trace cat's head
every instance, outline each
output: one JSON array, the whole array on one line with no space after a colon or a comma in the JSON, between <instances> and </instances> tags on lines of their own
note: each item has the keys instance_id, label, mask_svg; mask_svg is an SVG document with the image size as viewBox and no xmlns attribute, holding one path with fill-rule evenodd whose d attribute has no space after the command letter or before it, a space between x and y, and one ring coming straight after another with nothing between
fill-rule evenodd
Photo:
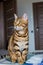
<instances>
[{"instance_id":1,"label":"cat's head","mask_svg":"<svg viewBox=\"0 0 43 65\"><path fill-rule=\"evenodd\" d=\"M14 29L18 30L22 30L23 28L27 26L28 22L28 18L26 13L24 13L22 17L18 17L16 16L18 15L14 14L15 19L14 24Z\"/></svg>"}]
</instances>

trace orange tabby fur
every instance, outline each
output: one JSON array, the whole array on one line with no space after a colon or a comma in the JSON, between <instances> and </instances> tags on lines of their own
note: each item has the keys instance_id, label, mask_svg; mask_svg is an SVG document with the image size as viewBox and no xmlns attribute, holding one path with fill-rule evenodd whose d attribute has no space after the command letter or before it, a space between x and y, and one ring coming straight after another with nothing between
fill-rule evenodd
<instances>
[{"instance_id":1,"label":"orange tabby fur","mask_svg":"<svg viewBox=\"0 0 43 65\"><path fill-rule=\"evenodd\" d=\"M14 32L10 38L8 48L9 54L12 62L14 62L18 61L18 63L23 64L25 61L27 56L28 50L28 43L29 39L28 34L28 19L23 17L19 18L18 19L16 15L14 23Z\"/></svg>"}]
</instances>

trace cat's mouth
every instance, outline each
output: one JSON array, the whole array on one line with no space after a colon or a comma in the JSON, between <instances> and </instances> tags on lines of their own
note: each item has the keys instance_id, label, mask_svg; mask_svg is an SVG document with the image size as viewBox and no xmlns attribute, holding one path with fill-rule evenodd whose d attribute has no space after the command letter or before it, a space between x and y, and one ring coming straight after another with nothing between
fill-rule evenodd
<instances>
[{"instance_id":1,"label":"cat's mouth","mask_svg":"<svg viewBox=\"0 0 43 65\"><path fill-rule=\"evenodd\" d=\"M21 26L14 26L14 29L17 30L23 30L23 27Z\"/></svg>"}]
</instances>

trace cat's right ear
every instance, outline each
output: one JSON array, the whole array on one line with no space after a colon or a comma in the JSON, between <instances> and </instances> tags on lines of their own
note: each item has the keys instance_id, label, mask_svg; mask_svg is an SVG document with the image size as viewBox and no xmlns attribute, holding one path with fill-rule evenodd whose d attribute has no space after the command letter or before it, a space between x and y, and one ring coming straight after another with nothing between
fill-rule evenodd
<instances>
[{"instance_id":1,"label":"cat's right ear","mask_svg":"<svg viewBox=\"0 0 43 65\"><path fill-rule=\"evenodd\" d=\"M16 14L14 14L15 21L17 18L18 18Z\"/></svg>"}]
</instances>

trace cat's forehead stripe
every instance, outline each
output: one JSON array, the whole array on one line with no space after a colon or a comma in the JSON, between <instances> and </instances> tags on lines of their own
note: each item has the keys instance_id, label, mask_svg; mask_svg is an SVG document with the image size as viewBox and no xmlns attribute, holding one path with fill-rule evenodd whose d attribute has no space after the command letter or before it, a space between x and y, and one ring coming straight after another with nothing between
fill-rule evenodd
<instances>
[{"instance_id":1,"label":"cat's forehead stripe","mask_svg":"<svg viewBox=\"0 0 43 65\"><path fill-rule=\"evenodd\" d=\"M17 20L18 22L18 20L22 20L22 17L18 17Z\"/></svg>"}]
</instances>

